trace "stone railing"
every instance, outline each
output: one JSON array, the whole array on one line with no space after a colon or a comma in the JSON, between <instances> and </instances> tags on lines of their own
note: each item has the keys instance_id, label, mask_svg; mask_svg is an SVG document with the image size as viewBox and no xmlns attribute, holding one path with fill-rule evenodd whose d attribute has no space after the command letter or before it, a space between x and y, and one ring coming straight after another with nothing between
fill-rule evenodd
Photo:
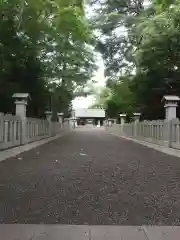
<instances>
[{"instance_id":1,"label":"stone railing","mask_svg":"<svg viewBox=\"0 0 180 240\"><path fill-rule=\"evenodd\" d=\"M123 113L119 114L121 123L119 126L118 124L110 126L106 126L107 131L121 136L125 136L131 138L135 138L135 139L153 143L173 148L180 149L180 122L176 115L176 109L180 100L180 96L170 95L165 95L162 100L162 103L164 103L165 113L165 120L151 121L140 121L141 113L135 112L132 117L133 122L129 123L126 123L127 118L127 114Z\"/></svg>"},{"instance_id":2,"label":"stone railing","mask_svg":"<svg viewBox=\"0 0 180 240\"><path fill-rule=\"evenodd\" d=\"M27 143L39 140L50 136L50 125L48 121L43 119L27 118L26 123L26 137Z\"/></svg>"},{"instance_id":3,"label":"stone railing","mask_svg":"<svg viewBox=\"0 0 180 240\"><path fill-rule=\"evenodd\" d=\"M178 149L180 149L180 121L178 120L173 120L173 122L170 130L171 132L171 136L170 143L171 147Z\"/></svg>"},{"instance_id":4,"label":"stone railing","mask_svg":"<svg viewBox=\"0 0 180 240\"><path fill-rule=\"evenodd\" d=\"M64 119L64 113L58 113L58 122L52 122L51 120L52 116L52 112L49 111L45 112L46 119L42 119L28 118L26 115L26 109L28 104L28 100L29 94L27 93L16 93L12 96L15 100L16 108L16 115L14 116L11 114L5 115L2 113L0 113L0 150L1 150L27 144L31 142L37 141L46 138L54 136L63 135L67 133L71 132L72 129L70 124L69 119Z\"/></svg>"},{"instance_id":5,"label":"stone railing","mask_svg":"<svg viewBox=\"0 0 180 240\"><path fill-rule=\"evenodd\" d=\"M69 122L70 121L65 121L62 126L59 122L51 122L45 119L43 119L27 118L22 120L19 116L7 115L0 114L0 150L2 150L22 145L26 144L46 138L58 135L63 135L69 132L71 132L71 128Z\"/></svg>"},{"instance_id":6,"label":"stone railing","mask_svg":"<svg viewBox=\"0 0 180 240\"><path fill-rule=\"evenodd\" d=\"M63 135L64 133L68 133L68 132L72 131L72 129L70 123L68 119L65 119L67 120L63 120L65 121L61 123L62 122L52 122L52 134L53 136L57 134L58 132L58 134L62 134Z\"/></svg>"},{"instance_id":7,"label":"stone railing","mask_svg":"<svg viewBox=\"0 0 180 240\"><path fill-rule=\"evenodd\" d=\"M137 139L140 140L157 144L178 149L180 149L180 122L177 118L173 120L169 121L150 121L136 122L130 123L118 124L110 126L105 127L109 133L113 133L118 135L120 136L124 136Z\"/></svg>"},{"instance_id":8,"label":"stone railing","mask_svg":"<svg viewBox=\"0 0 180 240\"><path fill-rule=\"evenodd\" d=\"M9 115L5 115L5 116L1 114L0 117L0 150L9 148L17 146L21 144L22 125L22 123L20 117L16 116Z\"/></svg>"}]
</instances>

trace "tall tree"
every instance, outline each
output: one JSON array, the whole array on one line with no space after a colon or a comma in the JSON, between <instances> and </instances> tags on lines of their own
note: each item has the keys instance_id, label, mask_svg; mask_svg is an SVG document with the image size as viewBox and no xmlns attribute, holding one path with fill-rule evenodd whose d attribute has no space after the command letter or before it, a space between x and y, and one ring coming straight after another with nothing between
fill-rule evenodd
<instances>
[{"instance_id":1,"label":"tall tree","mask_svg":"<svg viewBox=\"0 0 180 240\"><path fill-rule=\"evenodd\" d=\"M102 33L105 25L105 29L108 29L108 34L105 32L102 39L101 49L104 54L104 58L106 66L107 74L109 78L107 84L108 88L113 83L114 79L117 83L119 80L119 75L126 75L128 80L132 74L131 81L127 82L131 93L133 93L133 110L139 109L142 113L144 118L149 119L153 119L164 118L164 110L161 101L164 94L175 94L179 95L180 88L179 79L179 62L180 58L178 48L179 50L179 34L180 30L179 9L180 8L179 1L174 2L166 0L158 1L152 1L152 4L148 6L143 5L142 1L136 6L142 6L139 8L132 8L130 1L128 4L128 10L123 15L121 21L117 20L121 28L125 26L126 32L118 36L119 25L107 21L100 26ZM105 1L103 10L111 9L111 16L114 12L113 7L115 3L111 3L111 1ZM115 1L117 5L114 11L122 12L122 1ZM119 47L113 42L112 35L114 35L115 42L119 42ZM118 92L119 99L123 102L121 98L122 93ZM133 1L133 3L138 3L138 1ZM108 14L105 19L109 19ZM117 90L113 90L114 95ZM130 68L131 64L134 68ZM129 12L133 9L134 12ZM108 7L110 3L111 8ZM117 104L117 100L114 102Z\"/></svg>"},{"instance_id":2,"label":"tall tree","mask_svg":"<svg viewBox=\"0 0 180 240\"><path fill-rule=\"evenodd\" d=\"M107 77L114 79L117 76L123 75L127 72L130 73L135 66L133 54L136 42L135 35L133 34L133 30L136 22L137 16L140 16L144 10L143 0L121 0L111 1L105 0L107 1L100 1L99 7L97 9L97 13L92 19L92 24L95 24L100 33L100 36L98 40L97 48L103 55L105 65L106 69L105 73Z\"/></svg>"},{"instance_id":3,"label":"tall tree","mask_svg":"<svg viewBox=\"0 0 180 240\"><path fill-rule=\"evenodd\" d=\"M69 104L72 98L72 93L77 86L85 84L90 77L94 68L93 54L87 44L91 44L93 38L88 25L84 11L84 6L83 1L77 0L55 0L51 1L47 0L5 0L0 2L0 9L1 13L0 18L1 22L0 27L1 32L0 41L1 68L0 75L0 85L4 87L0 91L0 98L1 102L6 102L6 105L0 105L0 111L12 111L12 106L11 96L15 92L29 92L32 99L28 108L29 114L35 116L42 115L45 109L48 104L50 95L52 95L52 90L51 83L54 82L59 90L60 86L71 97L63 99ZM55 94L60 93L58 90Z\"/></svg>"}]
</instances>

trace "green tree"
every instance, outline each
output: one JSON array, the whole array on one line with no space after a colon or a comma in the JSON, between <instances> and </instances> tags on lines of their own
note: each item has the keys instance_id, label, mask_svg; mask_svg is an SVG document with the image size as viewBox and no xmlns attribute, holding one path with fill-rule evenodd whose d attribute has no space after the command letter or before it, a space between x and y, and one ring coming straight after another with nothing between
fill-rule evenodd
<instances>
[{"instance_id":1,"label":"green tree","mask_svg":"<svg viewBox=\"0 0 180 240\"><path fill-rule=\"evenodd\" d=\"M92 24L96 26L96 27L99 32L100 37L98 37L97 45L97 49L102 53L105 65L105 74L109 79L113 79L120 75L124 75L125 73L130 74L135 65L134 57L133 53L137 42L134 32L134 27L139 16L143 14L145 10L144 9L143 0L137 0L133 1L129 0L123 0L111 1L105 0L107 1L100 1L99 7L97 9L97 13L92 19Z\"/></svg>"},{"instance_id":2,"label":"green tree","mask_svg":"<svg viewBox=\"0 0 180 240\"><path fill-rule=\"evenodd\" d=\"M130 89L129 84L130 86L129 82L131 81L131 77L123 76L117 81L115 81L112 85L112 81L110 81L110 85L105 88L97 95L96 100L94 107L103 107L106 109L108 118L109 117L114 117L118 118L120 113L127 113L131 115L133 110L134 104L134 96Z\"/></svg>"},{"instance_id":3,"label":"green tree","mask_svg":"<svg viewBox=\"0 0 180 240\"><path fill-rule=\"evenodd\" d=\"M136 51L136 58L138 70L133 83L133 90L136 94L137 98L137 102L142 106L142 111L146 118L154 119L160 117L164 118L164 111L163 106L161 102L163 95L168 94L174 94L179 95L180 89L180 80L179 82L180 67L179 63L180 61L179 48L180 26L180 22L179 13L180 7L178 3L175 8L168 8L148 19L142 23L138 25L137 29L137 33L140 37L141 41L140 41Z\"/></svg>"},{"instance_id":4,"label":"green tree","mask_svg":"<svg viewBox=\"0 0 180 240\"><path fill-rule=\"evenodd\" d=\"M179 1L174 2L166 0L158 1L152 1L152 4L148 6L143 5L143 1L133 1L133 3L140 3L141 8L133 8L133 12L131 12L132 8L130 2L121 16L120 14L124 8L122 8L122 1L116 1L116 3L112 3L111 1L105 1L102 11L111 11L105 17L106 20L103 24L101 13L99 17L101 25L99 24L102 33L105 38L101 40L100 49L103 52L108 79L107 86L110 86L119 81L119 76L126 75L128 80L128 76L131 75L131 81L125 80L129 90L133 95L133 103L131 109L141 111L145 119L153 119L164 118L164 109L161 100L164 94L175 94L179 95L180 90L179 77L180 62L179 47L180 20L179 15L180 8ZM114 106L111 101L111 110L115 105L118 109L118 99L121 99L121 103L125 100L120 97L124 95L120 91L114 101ZM118 35L119 31L124 26L126 30L125 33ZM116 16L114 23L108 19L111 15ZM112 89L113 95L116 95L117 89ZM103 31L104 28L109 30L103 33ZM117 4L115 8L113 4ZM114 113L116 110L112 110ZM118 41L119 45L116 44Z\"/></svg>"},{"instance_id":5,"label":"green tree","mask_svg":"<svg viewBox=\"0 0 180 240\"><path fill-rule=\"evenodd\" d=\"M77 0L55 0L51 1L45 0L13 0L5 0L0 2L0 18L1 22L0 27L1 32L0 41L1 66L0 77L0 86L2 86L0 92L0 101L7 104L0 104L0 111L7 112L12 110L12 102L11 97L14 92L28 92L31 96L31 100L28 109L28 115L41 116L49 103L50 95L52 95L52 83L57 87L57 91L53 91L54 95L61 94L64 98L66 111L73 96L73 91L80 85L84 85L91 76L94 69L93 54L88 45L92 43L93 37L90 31L84 12L84 6L83 1ZM64 111L65 109L59 109L62 105L53 103L59 106L58 111ZM63 91L68 94L62 94ZM54 98L58 101L58 97Z\"/></svg>"}]
</instances>

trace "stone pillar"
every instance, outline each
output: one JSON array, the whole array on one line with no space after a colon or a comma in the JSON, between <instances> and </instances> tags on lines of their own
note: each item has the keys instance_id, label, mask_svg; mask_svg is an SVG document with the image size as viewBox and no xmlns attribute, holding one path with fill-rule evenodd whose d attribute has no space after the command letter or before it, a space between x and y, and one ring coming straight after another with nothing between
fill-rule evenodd
<instances>
[{"instance_id":1,"label":"stone pillar","mask_svg":"<svg viewBox=\"0 0 180 240\"><path fill-rule=\"evenodd\" d=\"M138 124L140 119L141 113L133 113L134 125L134 131L133 132L135 138L138 134Z\"/></svg>"},{"instance_id":2,"label":"stone pillar","mask_svg":"<svg viewBox=\"0 0 180 240\"><path fill-rule=\"evenodd\" d=\"M75 126L76 128L78 126L77 122L77 118L75 116L74 120Z\"/></svg>"},{"instance_id":3,"label":"stone pillar","mask_svg":"<svg viewBox=\"0 0 180 240\"><path fill-rule=\"evenodd\" d=\"M167 95L163 97L162 101L164 102L165 114L165 120L169 121L173 119L176 119L176 109L178 105L178 103L180 100L180 98L177 96L169 95Z\"/></svg>"},{"instance_id":4,"label":"stone pillar","mask_svg":"<svg viewBox=\"0 0 180 240\"><path fill-rule=\"evenodd\" d=\"M52 116L52 112L51 111L47 111L45 112L46 118L50 123Z\"/></svg>"},{"instance_id":5,"label":"stone pillar","mask_svg":"<svg viewBox=\"0 0 180 240\"><path fill-rule=\"evenodd\" d=\"M74 117L73 116L70 120L71 124L71 126L73 129L77 127L78 126L77 123L77 119Z\"/></svg>"},{"instance_id":6,"label":"stone pillar","mask_svg":"<svg viewBox=\"0 0 180 240\"><path fill-rule=\"evenodd\" d=\"M120 114L120 124L123 125L124 125L126 117L126 114Z\"/></svg>"},{"instance_id":7,"label":"stone pillar","mask_svg":"<svg viewBox=\"0 0 180 240\"><path fill-rule=\"evenodd\" d=\"M108 126L112 126L112 122L111 119L108 119Z\"/></svg>"},{"instance_id":8,"label":"stone pillar","mask_svg":"<svg viewBox=\"0 0 180 240\"><path fill-rule=\"evenodd\" d=\"M72 129L73 127L73 121L72 117L70 118L69 119L69 123Z\"/></svg>"},{"instance_id":9,"label":"stone pillar","mask_svg":"<svg viewBox=\"0 0 180 240\"><path fill-rule=\"evenodd\" d=\"M27 93L16 93L12 96L15 100L16 108L16 115L20 117L22 121L22 125L21 140L21 144L26 144L27 142L27 126L26 115L27 101L29 97L29 94Z\"/></svg>"},{"instance_id":10,"label":"stone pillar","mask_svg":"<svg viewBox=\"0 0 180 240\"><path fill-rule=\"evenodd\" d=\"M63 128L63 119L64 113L58 113L58 118L60 125L61 128Z\"/></svg>"},{"instance_id":11,"label":"stone pillar","mask_svg":"<svg viewBox=\"0 0 180 240\"><path fill-rule=\"evenodd\" d=\"M165 117L163 133L164 145L167 147L171 147L172 137L173 132L172 131L173 125L173 121L171 121L176 119L176 111L178 104L178 103L180 100L180 98L178 96L172 95L165 95L162 100L163 104L164 102L165 113Z\"/></svg>"},{"instance_id":12,"label":"stone pillar","mask_svg":"<svg viewBox=\"0 0 180 240\"><path fill-rule=\"evenodd\" d=\"M1 127L4 121L2 117L4 116L4 113L2 112L0 112L0 121ZM3 139L3 131L0 131L0 140L2 143Z\"/></svg>"},{"instance_id":13,"label":"stone pillar","mask_svg":"<svg viewBox=\"0 0 180 240\"><path fill-rule=\"evenodd\" d=\"M47 121L48 121L49 125L49 135L52 136L53 134L52 123L51 118L52 120L52 112L50 111L46 111L45 113Z\"/></svg>"},{"instance_id":14,"label":"stone pillar","mask_svg":"<svg viewBox=\"0 0 180 240\"><path fill-rule=\"evenodd\" d=\"M128 115L124 114L120 114L120 129L122 135L124 131L124 127L126 116Z\"/></svg>"},{"instance_id":15,"label":"stone pillar","mask_svg":"<svg viewBox=\"0 0 180 240\"><path fill-rule=\"evenodd\" d=\"M77 124L76 111L74 110L72 110L71 115L71 120L72 128L76 128L78 125Z\"/></svg>"},{"instance_id":16,"label":"stone pillar","mask_svg":"<svg viewBox=\"0 0 180 240\"><path fill-rule=\"evenodd\" d=\"M71 115L72 118L74 118L76 114L75 110L72 110Z\"/></svg>"},{"instance_id":17,"label":"stone pillar","mask_svg":"<svg viewBox=\"0 0 180 240\"><path fill-rule=\"evenodd\" d=\"M98 126L101 126L101 122L102 121L98 120Z\"/></svg>"},{"instance_id":18,"label":"stone pillar","mask_svg":"<svg viewBox=\"0 0 180 240\"><path fill-rule=\"evenodd\" d=\"M141 113L133 113L133 118L135 123L138 123L140 119Z\"/></svg>"},{"instance_id":19,"label":"stone pillar","mask_svg":"<svg viewBox=\"0 0 180 240\"><path fill-rule=\"evenodd\" d=\"M16 115L21 117L21 119L26 119L26 112L27 102L29 95L28 93L16 93L12 96L15 100L16 108Z\"/></svg>"}]
</instances>

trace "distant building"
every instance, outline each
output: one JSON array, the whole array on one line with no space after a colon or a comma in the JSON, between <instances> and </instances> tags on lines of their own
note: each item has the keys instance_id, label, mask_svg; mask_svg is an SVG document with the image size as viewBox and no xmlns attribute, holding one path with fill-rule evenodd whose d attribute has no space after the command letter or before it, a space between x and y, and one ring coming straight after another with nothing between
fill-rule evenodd
<instances>
[{"instance_id":1,"label":"distant building","mask_svg":"<svg viewBox=\"0 0 180 240\"><path fill-rule=\"evenodd\" d=\"M77 122L77 125L84 125L88 124L97 125L103 125L105 120L105 110L103 109L92 109L78 108L73 111L72 116L76 118Z\"/></svg>"}]
</instances>

